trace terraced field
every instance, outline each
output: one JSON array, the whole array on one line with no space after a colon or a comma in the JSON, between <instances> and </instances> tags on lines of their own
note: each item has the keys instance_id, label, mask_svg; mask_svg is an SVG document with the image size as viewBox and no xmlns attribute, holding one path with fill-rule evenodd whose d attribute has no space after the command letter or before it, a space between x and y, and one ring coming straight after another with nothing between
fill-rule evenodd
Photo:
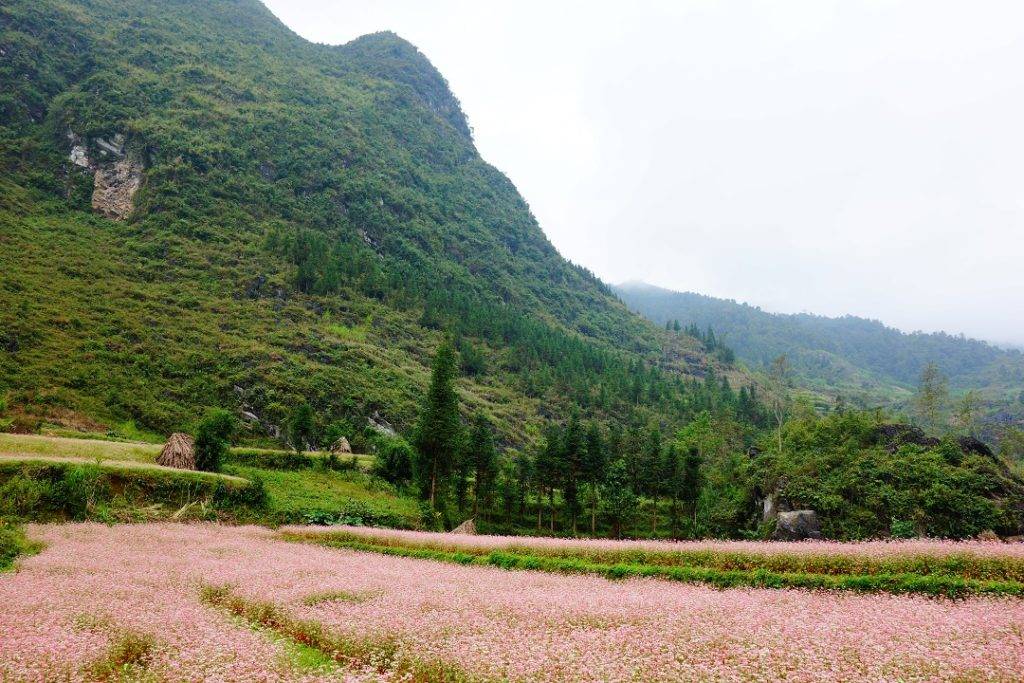
<instances>
[{"instance_id":1,"label":"terraced field","mask_svg":"<svg viewBox=\"0 0 1024 683\"><path fill-rule=\"evenodd\" d=\"M456 564L285 541L283 535L260 527L163 524L139 525L29 525L28 536L46 545L40 554L19 560L17 573L0 575L0 680L95 680L632 681L1016 681L1024 667L1024 599L980 595L963 599L837 591L716 587L647 578L606 579L601 577ZM982 550L974 545L932 553L947 558L964 552L1019 561L1015 548ZM886 550L890 555L903 552L903 545ZM813 557L829 549L816 545Z\"/></svg>"}]
</instances>

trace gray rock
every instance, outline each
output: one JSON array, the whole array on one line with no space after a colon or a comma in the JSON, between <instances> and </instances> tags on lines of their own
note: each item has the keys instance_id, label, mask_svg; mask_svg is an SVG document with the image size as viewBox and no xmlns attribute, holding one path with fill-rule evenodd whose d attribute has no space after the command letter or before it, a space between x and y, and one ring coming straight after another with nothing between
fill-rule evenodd
<instances>
[{"instance_id":1,"label":"gray rock","mask_svg":"<svg viewBox=\"0 0 1024 683\"><path fill-rule=\"evenodd\" d=\"M773 536L773 540L796 541L810 539L818 539L822 538L819 521L814 510L779 511L777 518L776 529Z\"/></svg>"},{"instance_id":2,"label":"gray rock","mask_svg":"<svg viewBox=\"0 0 1024 683\"><path fill-rule=\"evenodd\" d=\"M109 218L117 220L126 220L134 210L133 199L142 182L142 166L129 158L123 158L111 165L97 168L94 178L94 190L92 198L92 206L94 210Z\"/></svg>"},{"instance_id":3,"label":"gray rock","mask_svg":"<svg viewBox=\"0 0 1024 683\"><path fill-rule=\"evenodd\" d=\"M372 416L368 417L367 420L369 426L380 434L390 437L396 437L397 433L391 424L377 412L375 411Z\"/></svg>"}]
</instances>

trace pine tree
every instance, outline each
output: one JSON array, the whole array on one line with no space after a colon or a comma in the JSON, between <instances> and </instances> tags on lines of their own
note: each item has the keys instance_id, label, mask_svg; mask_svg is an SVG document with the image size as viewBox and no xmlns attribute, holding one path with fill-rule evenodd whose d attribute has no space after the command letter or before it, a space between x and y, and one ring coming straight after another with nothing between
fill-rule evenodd
<instances>
[{"instance_id":1,"label":"pine tree","mask_svg":"<svg viewBox=\"0 0 1024 683\"><path fill-rule=\"evenodd\" d=\"M620 457L610 464L603 488L602 501L603 507L612 525L612 531L613 537L618 538L622 536L622 528L628 517L636 505L636 496L631 488L625 462Z\"/></svg>"},{"instance_id":2,"label":"pine tree","mask_svg":"<svg viewBox=\"0 0 1024 683\"><path fill-rule=\"evenodd\" d=\"M454 384L457 372L457 362L454 347L447 338L440 346L433 361L431 384L421 411L415 434L414 443L417 457L416 472L423 496L429 500L431 508L435 507L438 491L443 489L453 469L458 463L462 442L462 427L459 415L459 401Z\"/></svg>"},{"instance_id":3,"label":"pine tree","mask_svg":"<svg viewBox=\"0 0 1024 683\"><path fill-rule=\"evenodd\" d=\"M596 533L596 523L597 507L599 503L599 483L604 479L607 462L607 455L600 429L596 423L591 423L587 430L584 457L582 464L582 474L587 480L589 487L591 522L591 534Z\"/></svg>"},{"instance_id":4,"label":"pine tree","mask_svg":"<svg viewBox=\"0 0 1024 683\"><path fill-rule=\"evenodd\" d=\"M565 430L562 447L563 497L573 533L577 533L577 521L580 510L579 497L579 485L582 474L586 445L584 435L577 418L574 414Z\"/></svg>"},{"instance_id":5,"label":"pine tree","mask_svg":"<svg viewBox=\"0 0 1024 683\"><path fill-rule=\"evenodd\" d=\"M494 442L492 426L486 416L478 413L475 418L472 432L469 440L468 451L469 461L471 462L474 475L474 488L473 517L477 516L481 501L486 502L490 495L492 488L497 466L497 452Z\"/></svg>"},{"instance_id":6,"label":"pine tree","mask_svg":"<svg viewBox=\"0 0 1024 683\"><path fill-rule=\"evenodd\" d=\"M289 418L288 425L288 433L290 441L295 450L300 452L315 446L315 423L313 411L308 403L304 402L295 407Z\"/></svg>"}]
</instances>

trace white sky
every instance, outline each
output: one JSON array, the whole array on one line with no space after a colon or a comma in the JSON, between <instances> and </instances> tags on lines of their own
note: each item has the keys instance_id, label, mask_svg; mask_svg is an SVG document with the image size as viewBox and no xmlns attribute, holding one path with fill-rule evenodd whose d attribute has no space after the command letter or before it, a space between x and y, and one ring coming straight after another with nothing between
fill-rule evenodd
<instances>
[{"instance_id":1,"label":"white sky","mask_svg":"<svg viewBox=\"0 0 1024 683\"><path fill-rule=\"evenodd\" d=\"M371 31L392 30L418 46L448 80L469 118L482 156L509 175L528 201L546 233L564 255L613 283L631 279L753 303L772 311L867 315L906 330L942 330L1024 345L1024 1L724 1L420 0L265 0L269 8L298 34L317 42L339 44Z\"/></svg>"}]
</instances>

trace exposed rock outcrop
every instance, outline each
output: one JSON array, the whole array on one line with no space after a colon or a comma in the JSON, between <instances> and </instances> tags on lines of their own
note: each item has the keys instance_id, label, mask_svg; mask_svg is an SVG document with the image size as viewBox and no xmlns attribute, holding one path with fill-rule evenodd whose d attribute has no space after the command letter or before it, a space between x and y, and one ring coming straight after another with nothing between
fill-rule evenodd
<instances>
[{"instance_id":1,"label":"exposed rock outcrop","mask_svg":"<svg viewBox=\"0 0 1024 683\"><path fill-rule=\"evenodd\" d=\"M368 425L373 429L384 436L393 437L397 437L397 432L391 424L376 411L371 416L367 418Z\"/></svg>"},{"instance_id":2,"label":"exposed rock outcrop","mask_svg":"<svg viewBox=\"0 0 1024 683\"><path fill-rule=\"evenodd\" d=\"M937 438L927 436L920 428L911 425L895 423L893 424L881 424L876 428L875 433L878 443L883 444L890 453L896 453L903 445L917 445L927 447L933 447L941 443Z\"/></svg>"},{"instance_id":3,"label":"exposed rock outcrop","mask_svg":"<svg viewBox=\"0 0 1024 683\"><path fill-rule=\"evenodd\" d=\"M90 156L90 146L71 130L66 134L71 146L68 157L69 162L75 166L93 172L94 189L91 202L93 210L109 218L117 220L126 220L134 209L134 197L142 183L142 164L127 152L125 137L120 134L114 135L112 139L96 138L91 142L91 147L96 154Z\"/></svg>"},{"instance_id":4,"label":"exposed rock outcrop","mask_svg":"<svg viewBox=\"0 0 1024 683\"><path fill-rule=\"evenodd\" d=\"M116 161L111 165L98 167L94 177L94 190L92 198L92 208L106 217L117 220L126 220L134 209L134 196L141 185L142 177L142 166L127 156Z\"/></svg>"},{"instance_id":5,"label":"exposed rock outcrop","mask_svg":"<svg viewBox=\"0 0 1024 683\"><path fill-rule=\"evenodd\" d=\"M779 512L776 524L776 529L773 535L773 540L794 541L822 538L819 520L814 510L798 510L786 512Z\"/></svg>"}]
</instances>

